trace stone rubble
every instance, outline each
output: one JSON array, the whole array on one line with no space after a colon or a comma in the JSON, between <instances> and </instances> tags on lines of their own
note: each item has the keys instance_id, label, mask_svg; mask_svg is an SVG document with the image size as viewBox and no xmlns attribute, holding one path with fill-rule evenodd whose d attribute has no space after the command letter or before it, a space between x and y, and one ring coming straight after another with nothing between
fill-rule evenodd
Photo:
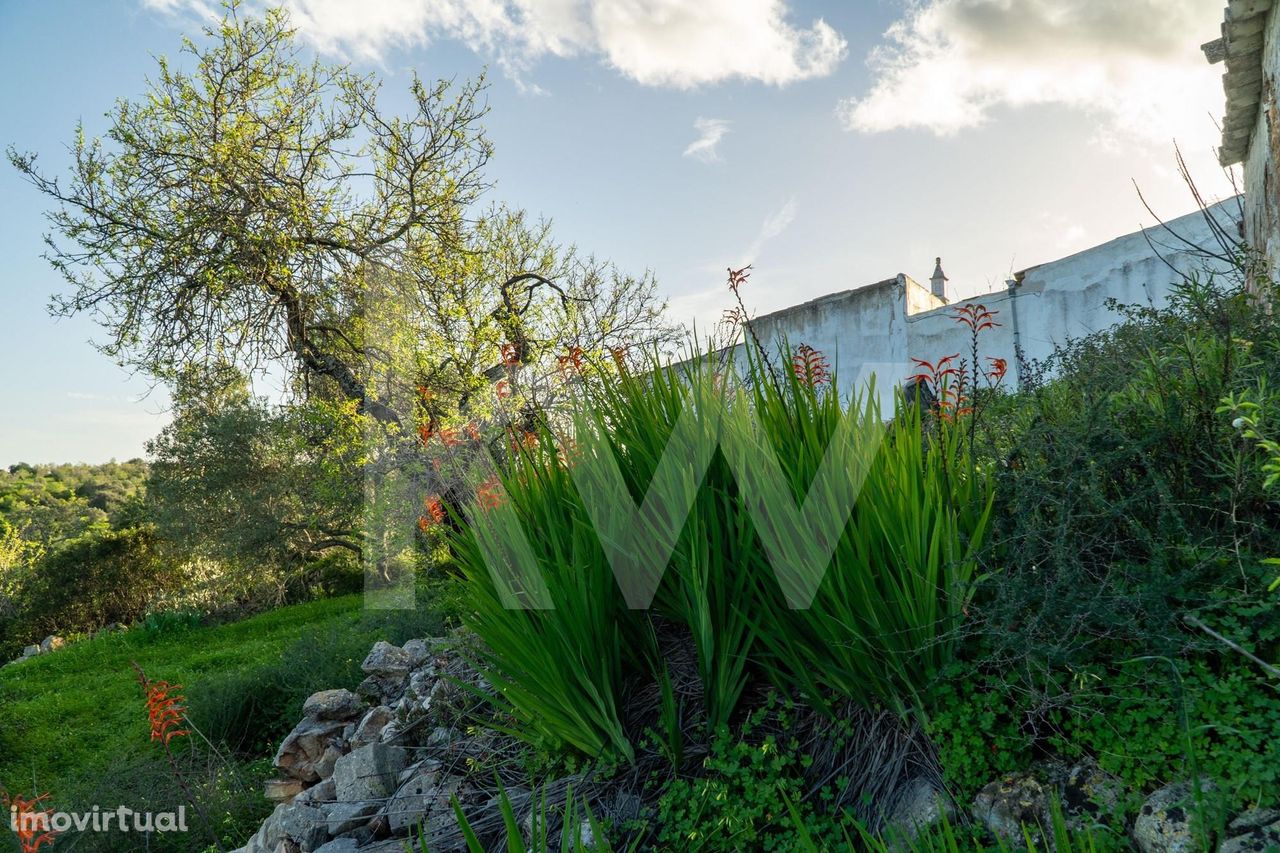
<instances>
[{"instance_id":1,"label":"stone rubble","mask_svg":"<svg viewBox=\"0 0 1280 853\"><path fill-rule=\"evenodd\" d=\"M415 842L420 830L432 839L432 850L466 849L452 805L454 797L464 798L470 789L463 776L448 772L440 759L448 753L456 758L482 752L488 742L483 732L473 738L451 727L462 721L466 697L453 680L477 684L479 679L445 641L416 639L399 647L380 640L361 664L366 677L357 690L322 690L305 700L302 719L282 742L273 760L280 777L267 783L265 794L279 805L238 853L377 853L403 850L406 839ZM478 741L471 750L468 740Z\"/></svg>"},{"instance_id":2,"label":"stone rubble","mask_svg":"<svg viewBox=\"0 0 1280 853\"><path fill-rule=\"evenodd\" d=\"M47 654L62 648L66 645L66 641L61 637L50 635L39 643L26 646L19 657L2 665L6 666L19 663L34 657Z\"/></svg>"},{"instance_id":3,"label":"stone rubble","mask_svg":"<svg viewBox=\"0 0 1280 853\"><path fill-rule=\"evenodd\" d=\"M494 755L498 734L466 726L466 705L475 699L459 682L483 691L488 687L443 640L409 640L402 648L380 640L361 665L366 677L357 690L324 690L306 699L303 718L283 741L273 761L281 777L267 782L266 795L278 805L252 838L236 853L400 853L421 834L435 852L467 849L452 805L455 797L487 817L498 813L498 800L492 791L468 782L464 770L471 760ZM1057 761L1039 761L1026 771L995 779L977 794L971 810L974 820L1018 848L1024 843L1022 825L1049 827L1052 803L1057 801L1070 828L1081 829L1103 824L1121 812L1126 794L1120 781L1087 758L1071 766ZM1192 785L1183 781L1152 792L1132 821L1129 835L1140 853L1188 853L1201 847L1190 817ZM943 819L959 821L949 796L924 780L896 803L884 821L908 841ZM1260 853L1280 844L1280 810L1253 809L1228 822L1217 853ZM512 785L506 792L528 835L532 800L529 790ZM634 803L599 804L605 816L623 821L638 817L643 806L634 795L626 794ZM589 821L577 828L578 838L589 846L594 842ZM1213 783L1204 779L1201 790L1213 791Z\"/></svg>"}]
</instances>

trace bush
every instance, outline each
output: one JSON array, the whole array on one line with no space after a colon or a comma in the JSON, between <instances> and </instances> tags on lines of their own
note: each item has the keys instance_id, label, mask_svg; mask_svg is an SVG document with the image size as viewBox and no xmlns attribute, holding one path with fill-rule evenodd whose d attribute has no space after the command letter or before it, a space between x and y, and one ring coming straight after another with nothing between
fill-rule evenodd
<instances>
[{"instance_id":1,"label":"bush","mask_svg":"<svg viewBox=\"0 0 1280 853\"><path fill-rule=\"evenodd\" d=\"M1266 389L1280 379L1280 330L1244 289L1224 277L1183 282L1165 309L1129 308L1123 325L1062 347L1049 362L1021 372L1033 378L1021 392L993 401L982 416L977 446L999 472L992 538L982 556L987 575L972 605L963 665L951 668L929 692L930 732L938 742L949 779L967 796L999 773L1023 766L1037 750L1092 756L1138 791L1201 772L1211 775L1236 806L1276 798L1278 699L1262 670L1196 626L1207 625L1266 661L1280 658L1280 619L1264 558L1280 552L1277 501L1264 487L1265 448L1232 424L1242 400L1260 401L1252 413L1265 423L1270 406Z\"/></svg>"},{"instance_id":2,"label":"bush","mask_svg":"<svg viewBox=\"0 0 1280 853\"><path fill-rule=\"evenodd\" d=\"M1058 375L1004 401L986 420L990 449L1000 467L994 530L984 564L994 573L977 600L994 666L1028 672L1032 682L1045 670L1136 654L1179 655L1189 646L1206 647L1206 637L1187 635L1180 618L1224 598L1250 596L1256 583L1250 578L1260 559L1280 552L1276 500L1262 489L1262 453L1233 429L1230 416L1219 412L1223 398L1263 381L1280 382L1280 329L1252 303L1245 289L1220 278L1182 284L1167 309L1129 309L1125 324L1062 348L1046 366Z\"/></svg>"},{"instance_id":3,"label":"bush","mask_svg":"<svg viewBox=\"0 0 1280 853\"><path fill-rule=\"evenodd\" d=\"M36 641L49 634L69 634L90 632L112 623L132 623L142 618L157 598L174 587L181 579L178 571L157 556L155 535L149 527L95 531L73 539L41 560L27 575L18 596L20 610L13 632L14 640Z\"/></svg>"}]
</instances>

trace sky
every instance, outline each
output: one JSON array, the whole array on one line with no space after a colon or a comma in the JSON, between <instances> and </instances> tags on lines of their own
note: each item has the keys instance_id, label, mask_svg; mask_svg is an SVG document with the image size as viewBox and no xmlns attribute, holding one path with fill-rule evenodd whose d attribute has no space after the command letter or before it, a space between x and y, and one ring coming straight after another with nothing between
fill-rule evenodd
<instances>
[{"instance_id":1,"label":"sky","mask_svg":"<svg viewBox=\"0 0 1280 853\"><path fill-rule=\"evenodd\" d=\"M995 290L1015 270L1050 261L1155 223L1138 198L1135 182L1160 218L1171 219L1194 208L1173 160L1175 139L1206 196L1227 197L1232 190L1213 153L1223 106L1220 66L1209 66L1197 46L1218 36L1224 3L1211 0L425 0L285 0L303 39L320 57L381 75L386 106L402 105L413 72L426 79L488 76L491 198L551 220L558 239L635 272L653 270L675 320L710 324L729 306L725 267L755 264L744 300L758 314L902 273L926 282L940 255L955 297ZM114 364L91 345L101 335L90 317L53 319L45 306L66 285L41 257L46 201L3 162L0 184L0 465L135 458L168 420L165 393ZM216 6L203 0L51 0L39 3L0 1L0 144L38 153L44 169L63 172L76 121L93 137L107 130L104 115L115 99L140 97L158 56L177 57L182 34L195 36Z\"/></svg>"}]
</instances>

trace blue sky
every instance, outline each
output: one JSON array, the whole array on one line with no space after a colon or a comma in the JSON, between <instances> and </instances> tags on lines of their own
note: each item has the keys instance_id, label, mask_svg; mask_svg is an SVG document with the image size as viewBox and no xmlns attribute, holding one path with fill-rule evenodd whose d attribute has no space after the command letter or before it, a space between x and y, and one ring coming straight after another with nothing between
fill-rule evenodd
<instances>
[{"instance_id":1,"label":"blue sky","mask_svg":"<svg viewBox=\"0 0 1280 853\"><path fill-rule=\"evenodd\" d=\"M400 104L412 69L427 78L490 74L493 198L553 219L558 238L635 271L654 270L678 320L713 320L727 304L724 267L752 261L757 268L744 297L760 313L902 272L925 281L940 254L957 296L997 287L1011 271L1068 254L1153 223L1132 189L1136 180L1159 213L1171 218L1192 208L1174 168L1172 140L1177 137L1203 189L1220 197L1230 192L1211 151L1222 106L1220 68L1207 65L1196 46L1216 36L1223 3L1194 0L878 0L822 3L794 0L291 0L301 34L323 56L382 74L387 105ZM0 339L0 461L98 461L135 456L166 421L164 394L118 368L88 344L97 332L90 318L51 319L44 306L63 283L41 258L44 201L5 163L0 170L0 313L5 331ZM115 98L139 96L157 55L176 56L181 33L197 34L204 0L118 0L29 3L0 1L0 143L38 152L46 169L62 170L74 124L82 118L90 136L106 129L102 115Z\"/></svg>"}]
</instances>

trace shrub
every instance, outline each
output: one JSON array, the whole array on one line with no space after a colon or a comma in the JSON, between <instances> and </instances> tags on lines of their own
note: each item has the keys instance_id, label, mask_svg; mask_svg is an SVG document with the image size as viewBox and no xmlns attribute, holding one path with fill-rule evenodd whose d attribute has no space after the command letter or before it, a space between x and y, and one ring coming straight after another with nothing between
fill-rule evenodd
<instances>
[{"instance_id":1,"label":"shrub","mask_svg":"<svg viewBox=\"0 0 1280 853\"><path fill-rule=\"evenodd\" d=\"M95 531L72 540L46 556L27 576L19 594L20 611L13 634L15 639L33 641L52 633L68 634L89 632L112 623L131 623L143 618L154 600L177 584L180 578L175 568L157 557L154 533L149 527Z\"/></svg>"},{"instance_id":2,"label":"shrub","mask_svg":"<svg viewBox=\"0 0 1280 853\"><path fill-rule=\"evenodd\" d=\"M995 573L977 600L995 665L1005 669L1031 668L1032 680L1043 670L1139 654L1180 655L1188 645L1206 645L1180 628L1180 616L1228 596L1248 596L1257 560L1280 552L1280 531L1274 523L1277 504L1262 488L1260 451L1231 428L1231 417L1218 412L1223 398L1267 378L1280 381L1280 329L1227 279L1184 282L1166 309L1128 309L1125 324L1061 348L1042 369L1052 368L1058 375L1007 399L987 421L989 447L1000 470L994 531L984 562Z\"/></svg>"},{"instance_id":3,"label":"shrub","mask_svg":"<svg viewBox=\"0 0 1280 853\"><path fill-rule=\"evenodd\" d=\"M554 461L554 450L536 449L518 456L504 480L508 504L486 506L453 545L469 591L464 622L484 640L484 667L488 679L525 725L524 737L552 748L566 745L590 755L630 759L635 752L622 726L619 698L622 690L624 649L635 649L637 620L626 611L588 517L564 467ZM515 563L526 555L516 554L505 563L507 543L518 541L512 530L537 531L527 539L529 551L523 572L533 566L540 578L526 578ZM512 584L501 583L490 574L490 556L496 564L513 567ZM480 487L483 500L494 494L492 485Z\"/></svg>"}]
</instances>

